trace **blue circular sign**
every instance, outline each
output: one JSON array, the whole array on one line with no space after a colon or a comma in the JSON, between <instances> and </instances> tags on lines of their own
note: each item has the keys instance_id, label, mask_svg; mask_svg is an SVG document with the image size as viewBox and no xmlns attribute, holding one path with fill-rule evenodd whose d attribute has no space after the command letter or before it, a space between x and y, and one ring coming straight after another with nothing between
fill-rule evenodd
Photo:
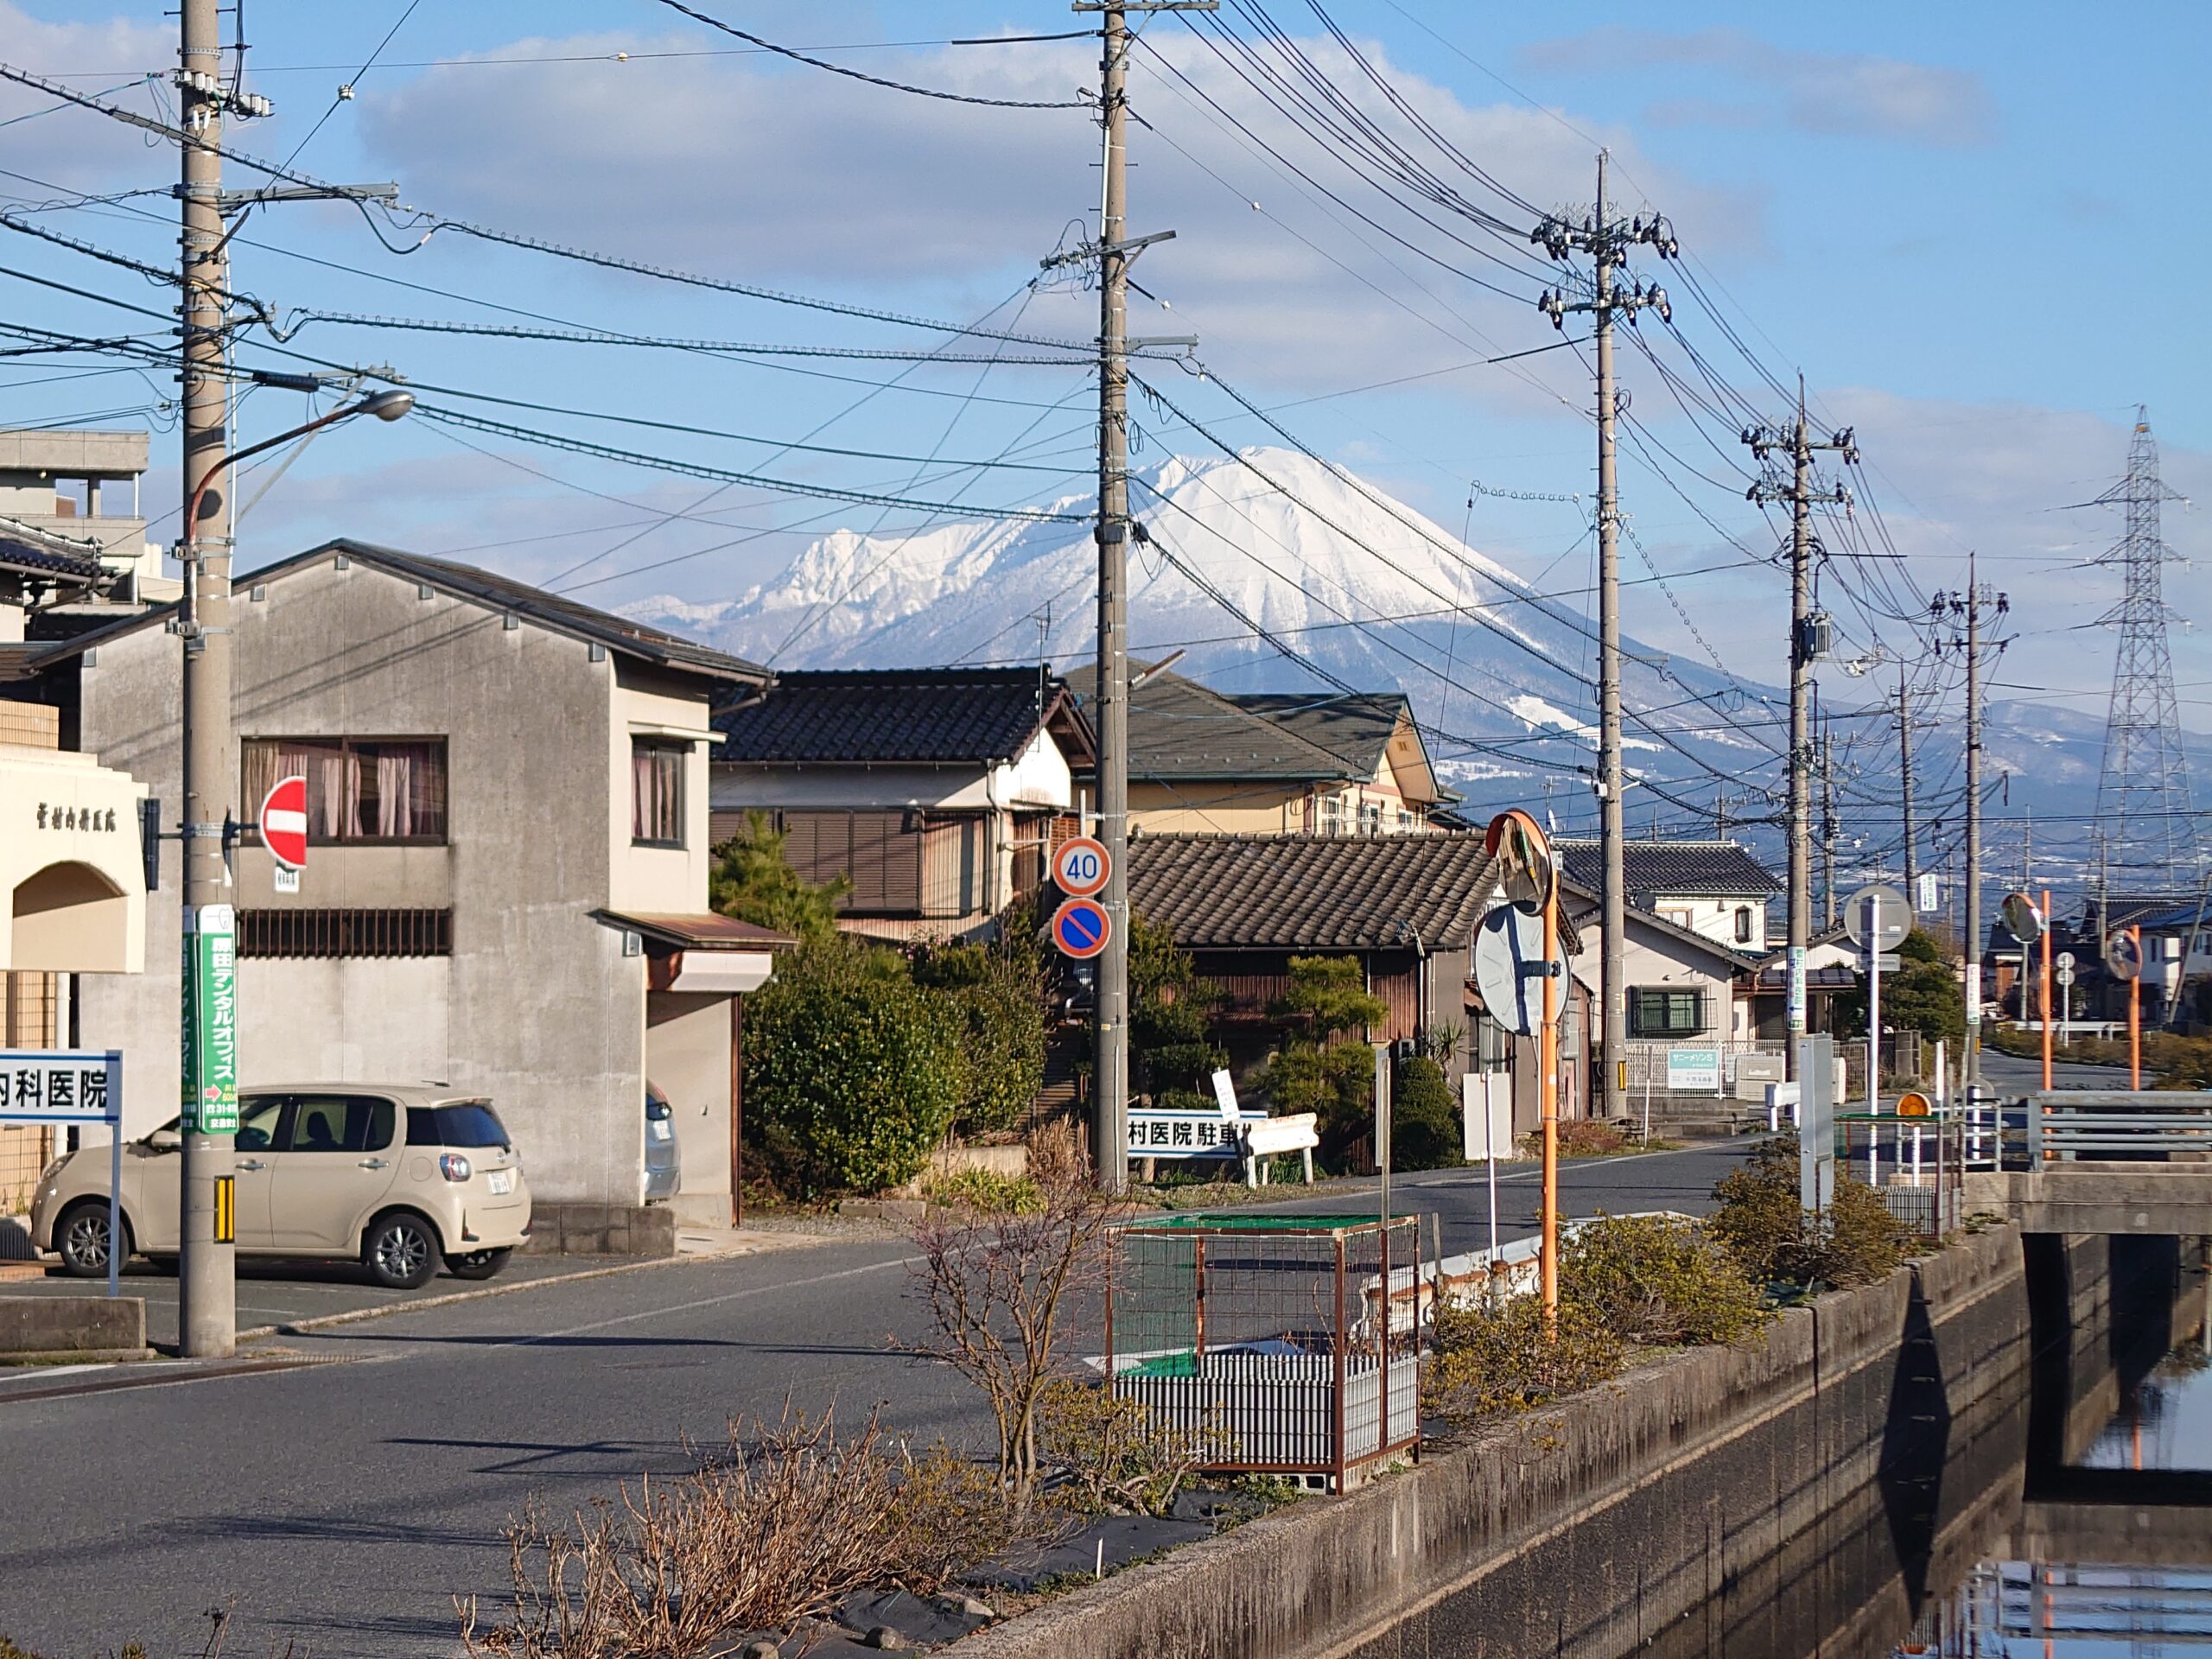
<instances>
[{"instance_id":1,"label":"blue circular sign","mask_svg":"<svg viewBox=\"0 0 2212 1659\"><path fill-rule=\"evenodd\" d=\"M1103 951L1111 935L1111 921L1103 906L1090 898L1076 898L1064 902L1055 912L1049 926L1054 945L1066 957L1081 961L1094 957Z\"/></svg>"}]
</instances>

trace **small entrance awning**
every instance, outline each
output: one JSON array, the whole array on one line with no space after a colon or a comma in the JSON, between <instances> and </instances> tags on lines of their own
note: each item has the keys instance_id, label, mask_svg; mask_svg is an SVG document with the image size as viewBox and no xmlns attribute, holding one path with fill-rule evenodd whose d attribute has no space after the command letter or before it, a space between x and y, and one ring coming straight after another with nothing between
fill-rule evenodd
<instances>
[{"instance_id":1,"label":"small entrance awning","mask_svg":"<svg viewBox=\"0 0 2212 1659\"><path fill-rule=\"evenodd\" d=\"M145 893L138 808L145 789L127 773L99 766L95 756L77 752L0 744L0 970L108 973L143 970Z\"/></svg>"},{"instance_id":2,"label":"small entrance awning","mask_svg":"<svg viewBox=\"0 0 2212 1659\"><path fill-rule=\"evenodd\" d=\"M756 990L772 976L775 953L796 947L794 938L713 912L620 912L609 910L597 912L605 924L634 931L646 942L649 956L648 986L652 990L706 995L743 995Z\"/></svg>"}]
</instances>

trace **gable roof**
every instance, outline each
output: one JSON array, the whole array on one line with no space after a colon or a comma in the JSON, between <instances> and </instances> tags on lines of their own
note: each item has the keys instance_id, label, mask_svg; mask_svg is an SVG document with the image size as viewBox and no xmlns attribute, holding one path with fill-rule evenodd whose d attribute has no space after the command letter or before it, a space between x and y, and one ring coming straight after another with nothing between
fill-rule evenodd
<instances>
[{"instance_id":1,"label":"gable roof","mask_svg":"<svg viewBox=\"0 0 2212 1659\"><path fill-rule=\"evenodd\" d=\"M1236 705L1344 759L1364 779L1375 777L1388 760L1408 799L1431 800L1442 797L1408 699L1398 691L1349 694L1242 693L1229 696ZM1406 778L1408 768L1418 775Z\"/></svg>"},{"instance_id":2,"label":"gable roof","mask_svg":"<svg viewBox=\"0 0 2212 1659\"><path fill-rule=\"evenodd\" d=\"M1725 962L1733 970L1753 970L1766 958L1677 924L1633 903L1626 907L1627 918L1637 925ZM1602 905L1599 889L1567 875L1560 882L1562 919L1572 914L1576 924L1592 924Z\"/></svg>"},{"instance_id":3,"label":"gable roof","mask_svg":"<svg viewBox=\"0 0 2212 1659\"><path fill-rule=\"evenodd\" d=\"M975 669L944 668L779 672L760 694L715 713L712 723L726 738L715 763L863 765L1000 764L1027 752L1040 728L1049 729L1072 766L1085 771L1096 758L1091 733L1064 680L1042 677L1036 668Z\"/></svg>"},{"instance_id":4,"label":"gable roof","mask_svg":"<svg viewBox=\"0 0 2212 1659\"><path fill-rule=\"evenodd\" d=\"M730 654L475 567L340 537L334 538L270 565L239 574L236 586L276 581L336 555L501 613L512 613L551 631L604 646L632 659L732 682L760 683L769 671ZM35 658L33 665L41 669L123 634L168 618L179 608L173 603L137 613L114 624L51 645Z\"/></svg>"},{"instance_id":5,"label":"gable roof","mask_svg":"<svg viewBox=\"0 0 2212 1659\"><path fill-rule=\"evenodd\" d=\"M1416 938L1427 950L1465 947L1497 886L1498 870L1479 836L1450 834L1366 837L1301 835L1262 836L1165 834L1135 836L1128 843L1128 900L1135 914L1166 926L1185 949L1230 948L1332 949L1412 948Z\"/></svg>"},{"instance_id":6,"label":"gable roof","mask_svg":"<svg viewBox=\"0 0 2212 1659\"><path fill-rule=\"evenodd\" d=\"M1783 892L1783 883L1734 841L1625 840L1623 843L1624 874L1628 892L1635 902L1645 907L1659 897L1763 898ZM1595 840L1557 838L1551 842L1567 878L1595 892L1603 885L1602 843Z\"/></svg>"},{"instance_id":7,"label":"gable roof","mask_svg":"<svg viewBox=\"0 0 2212 1659\"><path fill-rule=\"evenodd\" d=\"M1240 706L1239 702L1182 677L1162 671L1133 689L1128 712L1129 774L1132 780L1274 779L1288 782L1344 779L1361 775L1345 758L1281 723Z\"/></svg>"}]
</instances>

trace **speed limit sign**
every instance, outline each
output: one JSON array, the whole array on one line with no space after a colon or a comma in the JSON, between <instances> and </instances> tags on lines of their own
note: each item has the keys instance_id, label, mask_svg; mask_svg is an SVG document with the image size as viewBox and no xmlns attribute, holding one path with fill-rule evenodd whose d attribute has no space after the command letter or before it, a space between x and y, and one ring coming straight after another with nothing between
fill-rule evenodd
<instances>
[{"instance_id":1,"label":"speed limit sign","mask_svg":"<svg viewBox=\"0 0 2212 1659\"><path fill-rule=\"evenodd\" d=\"M1072 898L1090 897L1103 889L1111 875L1111 861L1105 846L1092 836L1074 836L1060 843L1053 853L1052 871L1054 881L1063 893Z\"/></svg>"}]
</instances>

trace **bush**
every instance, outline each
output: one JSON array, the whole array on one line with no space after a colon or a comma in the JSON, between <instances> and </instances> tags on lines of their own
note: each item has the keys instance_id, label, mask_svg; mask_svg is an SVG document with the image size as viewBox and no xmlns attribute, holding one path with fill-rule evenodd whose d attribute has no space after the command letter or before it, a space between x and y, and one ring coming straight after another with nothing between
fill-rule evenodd
<instances>
[{"instance_id":1,"label":"bush","mask_svg":"<svg viewBox=\"0 0 2212 1659\"><path fill-rule=\"evenodd\" d=\"M1166 1516L1183 1486L1203 1468L1235 1459L1235 1440L1216 1421L1192 1430L1165 1424L1141 1402L1116 1395L1102 1385L1064 1376L1048 1382L1038 1402L1037 1430L1042 1462L1069 1477L1071 1494L1085 1511Z\"/></svg>"},{"instance_id":2,"label":"bush","mask_svg":"<svg viewBox=\"0 0 2212 1659\"><path fill-rule=\"evenodd\" d=\"M930 1202L994 1213L1029 1216L1045 1209L1046 1199L1038 1184L1027 1174L1007 1174L986 1168L971 1166L929 1177L923 1183L922 1194Z\"/></svg>"},{"instance_id":3,"label":"bush","mask_svg":"<svg viewBox=\"0 0 2212 1659\"><path fill-rule=\"evenodd\" d=\"M938 993L958 1035L964 1075L954 1128L965 1135L1009 1130L1020 1122L1043 1087L1046 1041L1044 988L1034 958L972 943L938 946L918 957L912 969L915 981Z\"/></svg>"},{"instance_id":4,"label":"bush","mask_svg":"<svg viewBox=\"0 0 2212 1659\"><path fill-rule=\"evenodd\" d=\"M1372 1131L1374 1065L1371 1049L1363 1044L1344 1044L1328 1048L1314 1041L1292 1041L1271 1057L1259 1084L1277 1114L1315 1113L1325 1156L1334 1160L1350 1142Z\"/></svg>"},{"instance_id":5,"label":"bush","mask_svg":"<svg viewBox=\"0 0 2212 1659\"><path fill-rule=\"evenodd\" d=\"M1431 1169L1460 1163L1464 1142L1459 1116L1448 1078L1437 1059L1419 1055L1401 1064L1393 1089L1391 1153L1394 1166L1408 1170Z\"/></svg>"},{"instance_id":6,"label":"bush","mask_svg":"<svg viewBox=\"0 0 2212 1659\"><path fill-rule=\"evenodd\" d=\"M1129 1033L1130 1060L1136 1088L1159 1100L1167 1093L1202 1090L1211 1072L1227 1065L1227 1055L1212 1039L1212 1017L1224 995L1218 984L1197 974L1191 954L1179 949L1167 928L1132 916L1129 953L1130 1014ZM1213 1103L1210 1094L1204 1101L1209 1110Z\"/></svg>"},{"instance_id":7,"label":"bush","mask_svg":"<svg viewBox=\"0 0 2212 1659\"><path fill-rule=\"evenodd\" d=\"M1562 1157L1603 1156L1622 1152L1627 1145L1624 1135L1616 1126L1599 1119L1567 1119L1559 1123L1557 1130L1558 1151Z\"/></svg>"},{"instance_id":8,"label":"bush","mask_svg":"<svg viewBox=\"0 0 2212 1659\"><path fill-rule=\"evenodd\" d=\"M880 1191L912 1179L949 1129L961 1097L964 1072L958 1039L937 997L914 984L902 959L839 934L811 940L780 962L777 975L750 1000L744 1059L748 1124L778 1171L805 1191Z\"/></svg>"},{"instance_id":9,"label":"bush","mask_svg":"<svg viewBox=\"0 0 2212 1659\"><path fill-rule=\"evenodd\" d=\"M1868 1284L1887 1276L1902 1260L1906 1234L1876 1192L1838 1171L1834 1202L1827 1217L1815 1218L1801 1209L1797 1140L1792 1136L1760 1141L1745 1165L1730 1173L1713 1190L1720 1206L1708 1223L1712 1234L1757 1282L1798 1285L1809 1289Z\"/></svg>"},{"instance_id":10,"label":"bush","mask_svg":"<svg viewBox=\"0 0 2212 1659\"><path fill-rule=\"evenodd\" d=\"M1753 1332L1769 1318L1759 1286L1702 1225L1687 1219L1667 1217L1606 1217L1573 1230L1561 1243L1560 1296L1586 1312L1624 1343L1708 1344L1735 1343Z\"/></svg>"},{"instance_id":11,"label":"bush","mask_svg":"<svg viewBox=\"0 0 2212 1659\"><path fill-rule=\"evenodd\" d=\"M1624 1344L1592 1313L1575 1302L1561 1301L1555 1335L1547 1325L1540 1298L1520 1295L1498 1305L1446 1305L1438 1312L1433 1335L1434 1356L1424 1379L1425 1407L1433 1413L1469 1421L1525 1411L1597 1385L1618 1374L1624 1361Z\"/></svg>"},{"instance_id":12,"label":"bush","mask_svg":"<svg viewBox=\"0 0 2212 1659\"><path fill-rule=\"evenodd\" d=\"M893 1504L893 1529L899 1546L891 1574L909 1592L924 1597L938 1592L944 1584L1022 1543L1046 1540L1060 1529L1058 1516L1034 1508L1025 1511L1009 1503L995 1471L938 1440L919 1457L912 1459L898 1484Z\"/></svg>"}]
</instances>

